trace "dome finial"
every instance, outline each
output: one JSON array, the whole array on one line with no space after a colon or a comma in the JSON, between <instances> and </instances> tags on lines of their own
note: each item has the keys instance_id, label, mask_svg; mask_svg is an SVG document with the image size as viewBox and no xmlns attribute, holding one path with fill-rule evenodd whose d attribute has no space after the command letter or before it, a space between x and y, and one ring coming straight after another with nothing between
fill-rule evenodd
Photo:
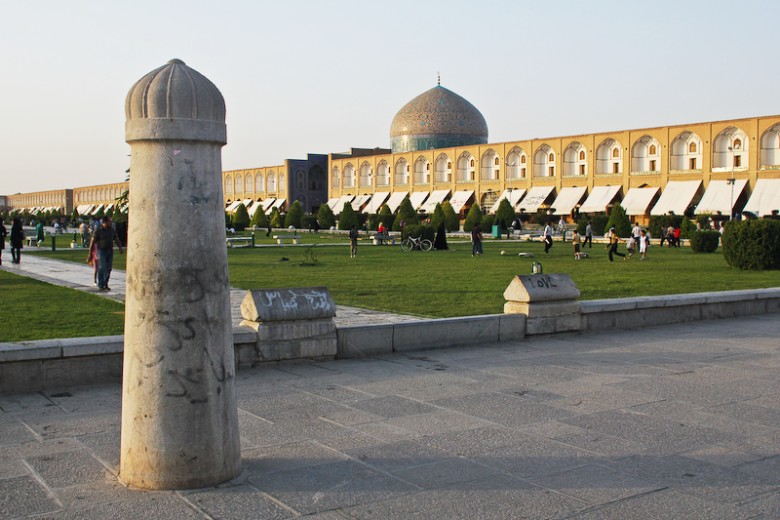
<instances>
[{"instance_id":1,"label":"dome finial","mask_svg":"<svg viewBox=\"0 0 780 520\"><path fill-rule=\"evenodd\" d=\"M441 79L440 72L437 71L437 86L440 86L441 84Z\"/></svg>"}]
</instances>

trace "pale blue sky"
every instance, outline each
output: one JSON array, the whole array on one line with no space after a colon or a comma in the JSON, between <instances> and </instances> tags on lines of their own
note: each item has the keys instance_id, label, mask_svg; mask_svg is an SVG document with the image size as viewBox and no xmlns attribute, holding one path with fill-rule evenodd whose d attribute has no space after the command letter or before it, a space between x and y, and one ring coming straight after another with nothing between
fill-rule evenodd
<instances>
[{"instance_id":1,"label":"pale blue sky","mask_svg":"<svg viewBox=\"0 0 780 520\"><path fill-rule=\"evenodd\" d=\"M389 126L396 111L412 98L436 84L436 73L441 70L442 84L471 101L486 116L491 142L773 114L780 114L779 1L674 0L648 1L401 0L391 1L354 0L202 1L34 1L0 0L0 71L0 194L62 188L121 181L129 164L129 147L124 141L124 98L134 81L175 56L213 80L227 101L228 144L223 150L223 167L233 169L278 164L287 158L345 150L352 146L389 146Z\"/></svg>"}]
</instances>

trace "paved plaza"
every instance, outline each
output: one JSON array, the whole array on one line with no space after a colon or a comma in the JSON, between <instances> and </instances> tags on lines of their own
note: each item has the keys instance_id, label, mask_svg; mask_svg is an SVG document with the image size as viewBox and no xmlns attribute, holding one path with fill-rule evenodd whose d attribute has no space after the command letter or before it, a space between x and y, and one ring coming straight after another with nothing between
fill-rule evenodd
<instances>
[{"instance_id":1,"label":"paved plaza","mask_svg":"<svg viewBox=\"0 0 780 520\"><path fill-rule=\"evenodd\" d=\"M0 397L0 518L91 519L120 518L223 519L308 517L314 519L508 519L531 518L612 519L735 519L780 517L780 323L776 314L756 317L580 335L539 336L520 342L391 355L369 359L275 364L237 372L237 387L244 472L240 478L217 488L175 492L142 492L127 489L117 482L120 420L120 386L111 385Z\"/></svg>"}]
</instances>

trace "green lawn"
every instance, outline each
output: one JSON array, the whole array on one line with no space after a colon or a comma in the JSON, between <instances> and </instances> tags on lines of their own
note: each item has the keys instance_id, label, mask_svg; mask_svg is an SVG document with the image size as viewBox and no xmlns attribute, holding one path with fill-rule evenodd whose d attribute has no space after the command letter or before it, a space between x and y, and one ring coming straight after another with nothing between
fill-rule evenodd
<instances>
[{"instance_id":1,"label":"green lawn","mask_svg":"<svg viewBox=\"0 0 780 520\"><path fill-rule=\"evenodd\" d=\"M122 334L124 322L124 306L118 302L68 288L56 286L0 270L0 294L2 298L0 306L0 341L19 341L69 337L80 337Z\"/></svg>"},{"instance_id":2,"label":"green lawn","mask_svg":"<svg viewBox=\"0 0 780 520\"><path fill-rule=\"evenodd\" d=\"M780 286L780 273L776 271L748 272L732 269L727 265L719 251L712 254L696 254L687 248L675 249L652 247L645 262L636 256L628 262L621 259L609 263L604 245L593 245L590 258L574 261L570 244L556 242L550 253L545 255L541 244L516 241L486 241L484 256L472 258L470 243L450 241L451 251L403 252L399 247L374 247L367 241L361 241L358 258L350 259L345 239L341 238L343 245L311 248L318 261L315 266L302 265L307 248L297 247L265 248L234 248L228 250L231 285L245 289L302 286L327 286L338 304L435 317L502 313L504 290L515 274L530 274L533 260L541 261L545 273L568 273L581 290L583 299L594 299ZM51 257L83 262L86 254L82 251L40 252ZM124 269L125 255L114 256L116 269ZM533 252L536 259L518 257L517 252ZM332 243L335 239L324 237L316 240Z\"/></svg>"}]
</instances>

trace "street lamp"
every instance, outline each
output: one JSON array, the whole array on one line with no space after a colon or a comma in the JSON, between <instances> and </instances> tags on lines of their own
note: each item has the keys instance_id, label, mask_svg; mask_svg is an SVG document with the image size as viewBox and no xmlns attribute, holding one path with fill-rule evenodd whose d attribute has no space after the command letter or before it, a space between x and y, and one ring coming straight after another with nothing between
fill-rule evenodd
<instances>
[{"instance_id":1,"label":"street lamp","mask_svg":"<svg viewBox=\"0 0 780 520\"><path fill-rule=\"evenodd\" d=\"M735 183L734 168L734 151L732 146L729 146L728 149L730 157L730 164L731 178L727 182L731 185L730 206L729 210L730 212L729 221L733 220L734 216L734 210L733 212L734 204L734 187Z\"/></svg>"}]
</instances>

